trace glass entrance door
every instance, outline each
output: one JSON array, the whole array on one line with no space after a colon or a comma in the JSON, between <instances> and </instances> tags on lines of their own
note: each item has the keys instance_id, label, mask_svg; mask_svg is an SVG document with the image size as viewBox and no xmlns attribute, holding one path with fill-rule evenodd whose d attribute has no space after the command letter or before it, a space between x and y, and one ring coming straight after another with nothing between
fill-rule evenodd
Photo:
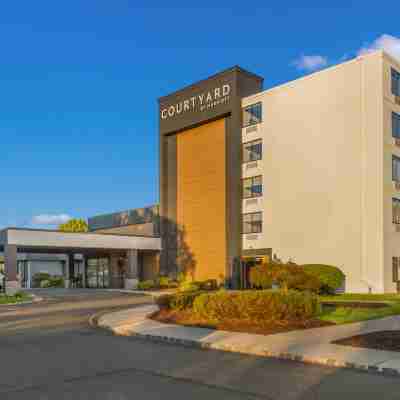
<instances>
[{"instance_id":1,"label":"glass entrance door","mask_svg":"<svg viewBox=\"0 0 400 400\"><path fill-rule=\"evenodd\" d=\"M109 288L109 259L105 257L101 258L88 258L87 260L86 277L87 287L92 288Z\"/></svg>"}]
</instances>

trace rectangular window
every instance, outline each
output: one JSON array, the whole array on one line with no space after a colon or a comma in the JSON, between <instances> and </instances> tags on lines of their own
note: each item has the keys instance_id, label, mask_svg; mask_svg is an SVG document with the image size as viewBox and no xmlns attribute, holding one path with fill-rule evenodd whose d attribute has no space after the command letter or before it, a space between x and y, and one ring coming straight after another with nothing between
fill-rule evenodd
<instances>
[{"instance_id":1,"label":"rectangular window","mask_svg":"<svg viewBox=\"0 0 400 400\"><path fill-rule=\"evenodd\" d=\"M397 257L392 257L392 268L393 282L398 282L399 280L399 258Z\"/></svg>"},{"instance_id":2,"label":"rectangular window","mask_svg":"<svg viewBox=\"0 0 400 400\"><path fill-rule=\"evenodd\" d=\"M392 112L392 134L393 138L398 139L400 139L400 115L396 113Z\"/></svg>"},{"instance_id":3,"label":"rectangular window","mask_svg":"<svg viewBox=\"0 0 400 400\"><path fill-rule=\"evenodd\" d=\"M256 233L261 233L262 231L262 212L254 212L256 213L251 213L243 214L243 223L242 230L243 234Z\"/></svg>"},{"instance_id":4,"label":"rectangular window","mask_svg":"<svg viewBox=\"0 0 400 400\"><path fill-rule=\"evenodd\" d=\"M391 72L391 79L392 85L391 83L392 94L396 96L400 96L400 73L394 69L392 67Z\"/></svg>"},{"instance_id":5,"label":"rectangular window","mask_svg":"<svg viewBox=\"0 0 400 400\"><path fill-rule=\"evenodd\" d=\"M392 158L392 180L396 182L400 182L400 158L396 156L393 155Z\"/></svg>"},{"instance_id":6,"label":"rectangular window","mask_svg":"<svg viewBox=\"0 0 400 400\"><path fill-rule=\"evenodd\" d=\"M259 102L243 108L242 113L242 121L243 127L246 127L260 123L262 120L262 104L263 103Z\"/></svg>"},{"instance_id":7,"label":"rectangular window","mask_svg":"<svg viewBox=\"0 0 400 400\"><path fill-rule=\"evenodd\" d=\"M259 139L254 141L248 142L243 144L243 163L260 160L262 159L262 141L263 140Z\"/></svg>"},{"instance_id":8,"label":"rectangular window","mask_svg":"<svg viewBox=\"0 0 400 400\"><path fill-rule=\"evenodd\" d=\"M400 200L396 198L393 198L392 201L392 222L395 224L400 224Z\"/></svg>"},{"instance_id":9,"label":"rectangular window","mask_svg":"<svg viewBox=\"0 0 400 400\"><path fill-rule=\"evenodd\" d=\"M258 197L262 196L263 187L262 186L262 176L254 176L256 177L252 177L243 179L243 199Z\"/></svg>"}]
</instances>

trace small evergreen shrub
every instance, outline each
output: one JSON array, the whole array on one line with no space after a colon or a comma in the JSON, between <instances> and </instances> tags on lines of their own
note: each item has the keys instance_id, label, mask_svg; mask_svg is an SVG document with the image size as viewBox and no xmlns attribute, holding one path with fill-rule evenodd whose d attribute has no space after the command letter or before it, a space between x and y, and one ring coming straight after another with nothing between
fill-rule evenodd
<instances>
[{"instance_id":1,"label":"small evergreen shrub","mask_svg":"<svg viewBox=\"0 0 400 400\"><path fill-rule=\"evenodd\" d=\"M251 268L250 270L249 279L251 287L259 289L270 289L274 283L284 290L292 289L302 291L309 291L315 293L319 293L323 283L314 275L308 274L304 268L294 263L279 263L271 262L271 263L259 265Z\"/></svg>"},{"instance_id":2,"label":"small evergreen shrub","mask_svg":"<svg viewBox=\"0 0 400 400\"><path fill-rule=\"evenodd\" d=\"M165 276L160 276L158 279L158 286L161 288L166 288L170 287L171 279L169 277Z\"/></svg>"},{"instance_id":3,"label":"small evergreen shrub","mask_svg":"<svg viewBox=\"0 0 400 400\"><path fill-rule=\"evenodd\" d=\"M35 273L32 278L34 287L43 287L42 285L42 281L49 281L51 277L50 274L46 273Z\"/></svg>"},{"instance_id":4,"label":"small evergreen shrub","mask_svg":"<svg viewBox=\"0 0 400 400\"><path fill-rule=\"evenodd\" d=\"M179 291L184 292L195 292L200 290L200 285L196 282L185 281L179 285Z\"/></svg>"},{"instance_id":5,"label":"small evergreen shrub","mask_svg":"<svg viewBox=\"0 0 400 400\"><path fill-rule=\"evenodd\" d=\"M311 318L317 315L319 311L319 305L317 296L308 292L302 292L291 290L286 291L280 290L263 290L257 291L248 290L235 292L225 291L220 291L212 293L204 293L195 297L193 305L193 312L202 318L213 320L238 319L247 320L261 323L264 321L283 321L306 320Z\"/></svg>"},{"instance_id":6,"label":"small evergreen shrub","mask_svg":"<svg viewBox=\"0 0 400 400\"><path fill-rule=\"evenodd\" d=\"M306 273L316 278L321 282L321 286L320 293L329 295L330 294L335 294L335 291L342 286L345 276L342 271L338 268L334 266L319 264L307 264L302 266Z\"/></svg>"},{"instance_id":7,"label":"small evergreen shrub","mask_svg":"<svg viewBox=\"0 0 400 400\"><path fill-rule=\"evenodd\" d=\"M200 292L190 291L188 292L178 293L172 296L169 303L169 308L171 309L180 311L185 310L192 309L194 301L195 301L196 297L200 295L202 293Z\"/></svg>"},{"instance_id":8,"label":"small evergreen shrub","mask_svg":"<svg viewBox=\"0 0 400 400\"><path fill-rule=\"evenodd\" d=\"M147 280L138 283L137 288L140 290L149 290L155 288L155 282L152 280Z\"/></svg>"}]
</instances>

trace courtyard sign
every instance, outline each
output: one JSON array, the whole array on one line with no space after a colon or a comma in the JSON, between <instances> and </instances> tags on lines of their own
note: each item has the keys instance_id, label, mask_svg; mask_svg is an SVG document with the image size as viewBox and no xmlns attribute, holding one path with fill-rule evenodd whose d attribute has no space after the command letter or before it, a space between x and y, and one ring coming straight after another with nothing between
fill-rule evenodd
<instances>
[{"instance_id":1,"label":"courtyard sign","mask_svg":"<svg viewBox=\"0 0 400 400\"><path fill-rule=\"evenodd\" d=\"M208 91L192 97L183 100L175 104L170 105L164 108L160 111L161 119L165 120L172 117L185 113L189 111L198 111L202 112L213 108L219 105L228 103L230 98L231 88L231 84L224 84Z\"/></svg>"}]
</instances>

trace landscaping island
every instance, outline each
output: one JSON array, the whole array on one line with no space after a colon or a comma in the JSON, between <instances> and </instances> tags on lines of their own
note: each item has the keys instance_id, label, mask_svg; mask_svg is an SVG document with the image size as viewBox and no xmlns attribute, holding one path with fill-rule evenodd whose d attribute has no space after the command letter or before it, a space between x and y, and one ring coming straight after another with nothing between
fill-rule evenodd
<instances>
[{"instance_id":1,"label":"landscaping island","mask_svg":"<svg viewBox=\"0 0 400 400\"><path fill-rule=\"evenodd\" d=\"M334 294L343 283L344 276L338 268L322 265L312 265L302 266L292 263L271 263L252 268L250 275L251 289L238 291L226 290L209 281L204 282L182 281L177 283L177 293L160 296L157 300L160 310L150 317L159 322L229 331L263 334L270 334L377 319L394 315L400 315L400 296L396 294ZM169 282L164 281L162 286Z\"/></svg>"}]
</instances>

